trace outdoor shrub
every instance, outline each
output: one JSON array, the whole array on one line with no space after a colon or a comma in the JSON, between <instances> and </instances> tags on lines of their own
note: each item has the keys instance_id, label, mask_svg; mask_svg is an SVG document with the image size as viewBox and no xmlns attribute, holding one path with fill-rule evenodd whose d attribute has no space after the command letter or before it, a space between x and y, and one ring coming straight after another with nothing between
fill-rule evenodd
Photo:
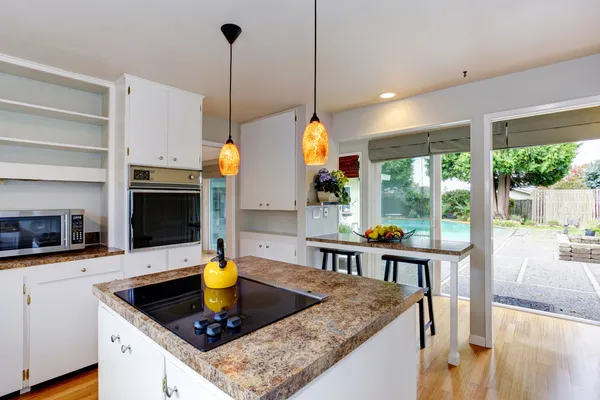
<instances>
[{"instance_id":1,"label":"outdoor shrub","mask_svg":"<svg viewBox=\"0 0 600 400\"><path fill-rule=\"evenodd\" d=\"M528 226L534 226L536 225L534 221L527 219L525 221L524 219L523 225Z\"/></svg>"},{"instance_id":2,"label":"outdoor shrub","mask_svg":"<svg viewBox=\"0 0 600 400\"><path fill-rule=\"evenodd\" d=\"M600 189L600 159L590 164L585 171L584 176L585 183L588 188L593 189Z\"/></svg>"},{"instance_id":3,"label":"outdoor shrub","mask_svg":"<svg viewBox=\"0 0 600 400\"><path fill-rule=\"evenodd\" d=\"M512 214L516 213L515 212L516 204L516 200L511 198L509 198L509 212Z\"/></svg>"},{"instance_id":4,"label":"outdoor shrub","mask_svg":"<svg viewBox=\"0 0 600 400\"><path fill-rule=\"evenodd\" d=\"M461 220L469 217L470 211L470 190L458 189L456 190L448 191L442 195L442 213L444 218L453 219L459 218Z\"/></svg>"},{"instance_id":5,"label":"outdoor shrub","mask_svg":"<svg viewBox=\"0 0 600 400\"><path fill-rule=\"evenodd\" d=\"M561 224L556 220L550 220L548 223L549 226L558 226Z\"/></svg>"},{"instance_id":6,"label":"outdoor shrub","mask_svg":"<svg viewBox=\"0 0 600 400\"><path fill-rule=\"evenodd\" d=\"M411 209L408 215L409 218L418 218L419 216L417 212L418 211L416 211L412 209Z\"/></svg>"},{"instance_id":7,"label":"outdoor shrub","mask_svg":"<svg viewBox=\"0 0 600 400\"><path fill-rule=\"evenodd\" d=\"M523 225L524 219L522 216L513 214L513 215L510 216L510 220L518 222Z\"/></svg>"},{"instance_id":8,"label":"outdoor shrub","mask_svg":"<svg viewBox=\"0 0 600 400\"><path fill-rule=\"evenodd\" d=\"M343 223L342 223L340 224L339 225L339 233L352 233L352 229L351 225Z\"/></svg>"},{"instance_id":9,"label":"outdoor shrub","mask_svg":"<svg viewBox=\"0 0 600 400\"><path fill-rule=\"evenodd\" d=\"M600 234L600 222L597 220L590 220L592 221L588 221L585 225L586 229L588 229L594 231L598 234Z\"/></svg>"},{"instance_id":10,"label":"outdoor shrub","mask_svg":"<svg viewBox=\"0 0 600 400\"><path fill-rule=\"evenodd\" d=\"M521 223L516 221L510 220L495 219L494 221L494 225L496 226L505 227L520 227L521 225Z\"/></svg>"}]
</instances>

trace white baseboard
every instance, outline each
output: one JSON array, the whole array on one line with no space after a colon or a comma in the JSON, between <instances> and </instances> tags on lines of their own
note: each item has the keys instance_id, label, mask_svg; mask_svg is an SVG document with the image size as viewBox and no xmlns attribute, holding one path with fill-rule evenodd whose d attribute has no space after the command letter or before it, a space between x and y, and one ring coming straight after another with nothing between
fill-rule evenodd
<instances>
[{"instance_id":1,"label":"white baseboard","mask_svg":"<svg viewBox=\"0 0 600 400\"><path fill-rule=\"evenodd\" d=\"M469 343L482 347L487 347L486 345L486 341L485 337L483 337L475 335L470 335L469 338Z\"/></svg>"}]
</instances>

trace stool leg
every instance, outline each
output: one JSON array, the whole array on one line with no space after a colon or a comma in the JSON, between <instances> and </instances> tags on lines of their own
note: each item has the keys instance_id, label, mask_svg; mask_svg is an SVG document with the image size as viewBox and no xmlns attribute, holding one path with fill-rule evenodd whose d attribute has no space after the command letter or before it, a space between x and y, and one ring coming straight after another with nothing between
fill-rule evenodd
<instances>
[{"instance_id":1,"label":"stool leg","mask_svg":"<svg viewBox=\"0 0 600 400\"><path fill-rule=\"evenodd\" d=\"M427 294L428 304L429 317L431 322L430 329L430 330L432 337L436 333L435 329L434 314L433 310L432 293L430 275L429 267L428 264L424 264L425 272L425 279L427 288L429 289Z\"/></svg>"},{"instance_id":2,"label":"stool leg","mask_svg":"<svg viewBox=\"0 0 600 400\"><path fill-rule=\"evenodd\" d=\"M384 280L387 281L389 280L389 276L391 264L391 261L389 260L387 260L386 263L384 276Z\"/></svg>"},{"instance_id":3,"label":"stool leg","mask_svg":"<svg viewBox=\"0 0 600 400\"><path fill-rule=\"evenodd\" d=\"M393 263L393 280L396 284L397 283L398 267L398 263L399 262L395 261Z\"/></svg>"},{"instance_id":4,"label":"stool leg","mask_svg":"<svg viewBox=\"0 0 600 400\"><path fill-rule=\"evenodd\" d=\"M424 303L422 298L418 303L419 315L419 322L420 344L420 348L423 349L425 348L425 333L424 324L425 326L424 317Z\"/></svg>"},{"instance_id":5,"label":"stool leg","mask_svg":"<svg viewBox=\"0 0 600 400\"><path fill-rule=\"evenodd\" d=\"M358 254L354 257L356 258L357 274L362 277L362 271L361 260L361 256L362 255Z\"/></svg>"},{"instance_id":6,"label":"stool leg","mask_svg":"<svg viewBox=\"0 0 600 400\"><path fill-rule=\"evenodd\" d=\"M323 255L322 266L322 270L326 270L327 268L328 257L329 253L328 252L324 252Z\"/></svg>"},{"instance_id":7,"label":"stool leg","mask_svg":"<svg viewBox=\"0 0 600 400\"><path fill-rule=\"evenodd\" d=\"M349 253L347 256L347 273L350 275L352 275L352 257Z\"/></svg>"},{"instance_id":8,"label":"stool leg","mask_svg":"<svg viewBox=\"0 0 600 400\"><path fill-rule=\"evenodd\" d=\"M332 270L337 272L338 270L338 258L337 254L333 253L332 256Z\"/></svg>"}]
</instances>

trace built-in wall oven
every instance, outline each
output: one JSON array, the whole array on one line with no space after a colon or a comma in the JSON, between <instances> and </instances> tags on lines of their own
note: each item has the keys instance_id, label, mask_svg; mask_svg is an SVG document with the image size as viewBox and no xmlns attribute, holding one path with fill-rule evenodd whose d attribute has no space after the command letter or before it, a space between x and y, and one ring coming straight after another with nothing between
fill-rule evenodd
<instances>
[{"instance_id":1,"label":"built-in wall oven","mask_svg":"<svg viewBox=\"0 0 600 400\"><path fill-rule=\"evenodd\" d=\"M201 243L201 171L148 167L131 166L129 172L130 245L130 251L138 251L166 247L196 244Z\"/></svg>"},{"instance_id":2,"label":"built-in wall oven","mask_svg":"<svg viewBox=\"0 0 600 400\"><path fill-rule=\"evenodd\" d=\"M78 209L66 209L62 210L10 210L0 211L0 258L7 257L81 249L85 247L84 220L84 210Z\"/></svg>"}]
</instances>

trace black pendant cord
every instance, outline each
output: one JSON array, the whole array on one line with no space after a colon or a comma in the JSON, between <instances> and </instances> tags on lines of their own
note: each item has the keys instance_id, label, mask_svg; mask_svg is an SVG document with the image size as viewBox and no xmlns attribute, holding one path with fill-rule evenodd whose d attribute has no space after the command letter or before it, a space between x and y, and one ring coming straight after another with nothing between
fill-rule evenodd
<instances>
[{"instance_id":1,"label":"black pendant cord","mask_svg":"<svg viewBox=\"0 0 600 400\"><path fill-rule=\"evenodd\" d=\"M229 91L229 137L228 142L232 141L231 132L232 110L232 44L230 44L230 64Z\"/></svg>"},{"instance_id":2,"label":"black pendant cord","mask_svg":"<svg viewBox=\"0 0 600 400\"><path fill-rule=\"evenodd\" d=\"M313 115L310 122L320 122L316 112L317 106L316 102L317 96L316 92L317 88L317 0L315 0L314 3L314 77L313 98L313 102L314 110Z\"/></svg>"}]
</instances>

